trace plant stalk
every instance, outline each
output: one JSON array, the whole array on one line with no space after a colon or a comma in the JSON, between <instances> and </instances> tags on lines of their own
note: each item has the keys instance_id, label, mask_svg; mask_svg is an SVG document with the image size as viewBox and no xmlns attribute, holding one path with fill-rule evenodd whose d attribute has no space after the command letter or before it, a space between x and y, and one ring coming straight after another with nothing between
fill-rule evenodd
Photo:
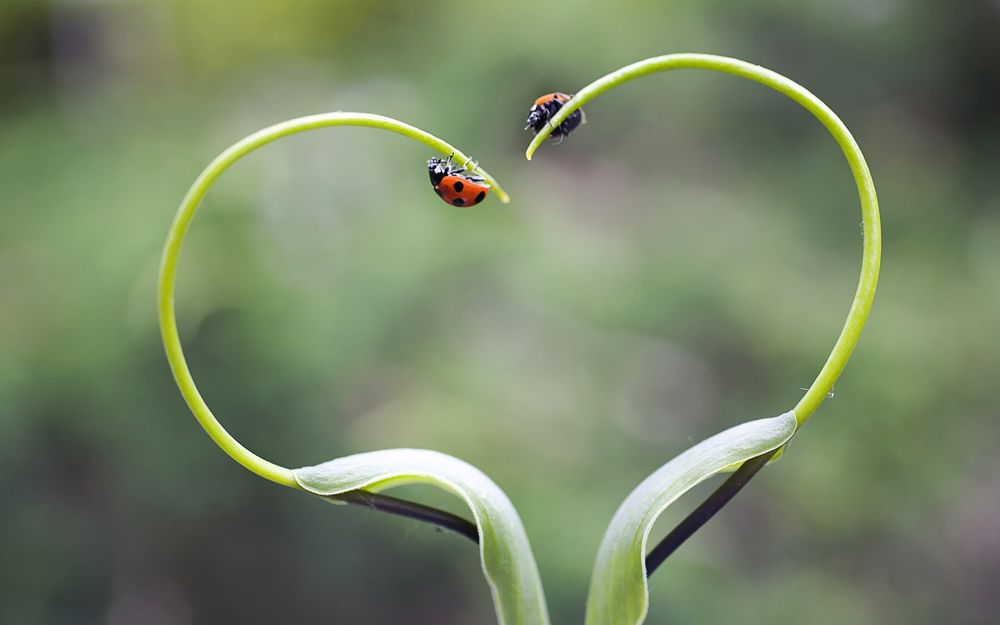
<instances>
[{"instance_id":1,"label":"plant stalk","mask_svg":"<svg viewBox=\"0 0 1000 625\"><path fill-rule=\"evenodd\" d=\"M718 488L703 502L670 532L650 551L645 560L646 576L650 577L664 561L729 502L768 462L779 450L775 449L746 461Z\"/></svg>"}]
</instances>

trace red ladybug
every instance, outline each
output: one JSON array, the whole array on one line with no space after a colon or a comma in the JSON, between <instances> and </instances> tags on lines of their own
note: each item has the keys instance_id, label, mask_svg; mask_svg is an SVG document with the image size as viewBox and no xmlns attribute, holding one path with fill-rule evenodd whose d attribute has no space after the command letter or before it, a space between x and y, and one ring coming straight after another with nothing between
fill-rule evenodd
<instances>
[{"instance_id":1,"label":"red ladybug","mask_svg":"<svg viewBox=\"0 0 1000 625\"><path fill-rule=\"evenodd\" d=\"M465 174L465 167L457 168L452 164L452 155L446 159L434 158L428 159L428 170L432 186L439 197L449 204L456 206L472 206L481 202L489 192L490 186L484 183L484 178L478 176Z\"/></svg>"},{"instance_id":2,"label":"red ladybug","mask_svg":"<svg viewBox=\"0 0 1000 625\"><path fill-rule=\"evenodd\" d=\"M532 129L536 134L544 129L551 119L572 96L559 92L555 92L539 97L529 111L526 123L525 130ZM553 129L549 137L562 139L567 136L582 123L586 123L586 118L582 109L577 109L572 113L557 127Z\"/></svg>"}]
</instances>

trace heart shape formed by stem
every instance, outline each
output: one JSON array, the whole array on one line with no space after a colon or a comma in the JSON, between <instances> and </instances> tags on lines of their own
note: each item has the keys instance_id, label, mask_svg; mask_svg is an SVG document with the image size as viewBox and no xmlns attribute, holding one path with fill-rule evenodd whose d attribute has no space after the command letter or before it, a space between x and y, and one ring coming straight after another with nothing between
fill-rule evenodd
<instances>
[{"instance_id":1,"label":"heart shape formed by stem","mask_svg":"<svg viewBox=\"0 0 1000 625\"><path fill-rule=\"evenodd\" d=\"M384 450L339 458L319 465L292 470L263 459L241 445L218 421L198 391L185 359L178 332L174 304L175 280L182 244L197 209L212 183L232 164L263 145L294 133L334 126L360 126L397 132L461 162L470 160L463 152L434 136L408 124L379 115L337 112L298 118L266 128L239 141L214 159L195 181L177 211L164 248L158 284L158 310L165 351L182 396L205 431L231 457L251 471L271 481L338 502L370 503L374 507L425 520L462 532L479 543L483 568L501 625L548 625L548 615L537 569L522 523L505 493L478 469L456 458L428 450ZM612 72L577 92L549 121L549 125L533 139L525 154L529 160L548 134L584 104L609 89L642 76L675 69L703 69L737 75L768 86L802 105L824 124L844 152L856 182L862 207L864 242L861 278L845 324L823 368L794 409L777 417L744 423L710 438L676 457L640 484L619 508L605 535L593 574L587 612L587 625L640 625L648 609L645 547L653 522L671 502L710 476L753 460L758 463L746 479L784 446L824 400L851 355L871 307L879 272L881 233L874 185L859 146L839 118L821 101L800 85L770 70L735 59L701 54L677 54L647 59ZM443 512L400 500L376 499L378 491L413 482L432 484L456 495L466 503L475 518L475 530L469 530L467 522ZM476 165L471 170L488 182L503 203L510 199L490 175Z\"/></svg>"}]
</instances>

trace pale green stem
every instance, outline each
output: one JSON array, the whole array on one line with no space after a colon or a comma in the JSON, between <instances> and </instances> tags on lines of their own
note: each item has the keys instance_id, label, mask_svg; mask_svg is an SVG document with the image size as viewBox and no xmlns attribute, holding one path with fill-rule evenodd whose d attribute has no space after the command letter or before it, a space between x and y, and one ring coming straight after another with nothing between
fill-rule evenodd
<instances>
[{"instance_id":1,"label":"pale green stem","mask_svg":"<svg viewBox=\"0 0 1000 625\"><path fill-rule=\"evenodd\" d=\"M261 130L237 142L214 159L197 178L181 202L169 232L162 255L158 286L158 306L161 331L168 361L181 393L194 415L211 438L232 458L251 471L271 481L299 489L291 470L261 458L240 444L218 421L198 391L185 359L177 327L174 297L176 272L183 240L199 205L214 181L231 165L250 152L282 137L310 130L334 126L361 126L392 131L413 139L446 156L453 154L459 165L470 159L464 153L442 140L420 129L387 117L372 114L336 112L303 117L283 122ZM509 197L488 173L476 166L475 171L487 181L498 198L505 203L509 201Z\"/></svg>"},{"instance_id":2,"label":"pale green stem","mask_svg":"<svg viewBox=\"0 0 1000 625\"><path fill-rule=\"evenodd\" d=\"M672 54L644 60L621 68L593 82L582 89L550 119L550 125L534 137L525 152L529 161L535 151L555 128L570 114L600 94L624 83L649 74L678 69L704 69L737 75L765 85L783 94L807 109L823 124L838 143L848 162L856 183L861 204L863 224L863 256L860 280L844 326L826 362L810 387L794 409L798 425L804 423L825 399L844 368L857 342L873 302L880 265L881 235L878 207L874 183L860 148L847 128L832 110L802 86L771 70L732 58L701 54Z\"/></svg>"}]
</instances>

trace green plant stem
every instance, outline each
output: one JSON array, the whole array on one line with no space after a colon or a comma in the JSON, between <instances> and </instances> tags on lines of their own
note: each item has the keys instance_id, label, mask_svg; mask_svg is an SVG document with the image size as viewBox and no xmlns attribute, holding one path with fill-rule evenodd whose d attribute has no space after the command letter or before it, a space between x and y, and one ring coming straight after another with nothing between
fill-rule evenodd
<instances>
[{"instance_id":1,"label":"green plant stem","mask_svg":"<svg viewBox=\"0 0 1000 625\"><path fill-rule=\"evenodd\" d=\"M548 127L534 137L526 151L526 158L530 159L552 130L574 111L599 95L619 85L650 74L680 69L702 69L732 74L760 83L785 95L805 108L819 120L836 140L847 160L856 183L862 210L864 240L860 280L843 328L829 356L814 381L794 409L798 426L802 425L815 411L827 396L844 368L857 342L870 310L875 292L880 263L881 234L877 199L872 178L860 148L847 128L831 109L802 86L775 72L737 59L703 54L673 54L644 60L614 71L584 87L551 119Z\"/></svg>"},{"instance_id":2,"label":"green plant stem","mask_svg":"<svg viewBox=\"0 0 1000 625\"><path fill-rule=\"evenodd\" d=\"M247 469L271 481L293 488L300 488L289 469L264 459L244 447L221 425L200 394L185 359L178 331L175 310L175 281L182 243L199 205L214 181L229 167L245 155L279 138L306 131L335 126L358 126L392 131L415 140L446 156L453 154L458 162L464 162L470 158L452 145L418 128L384 116L361 113L336 112L303 117L283 122L261 130L237 142L214 159L197 178L181 202L167 237L162 256L158 285L158 310L162 337L168 361L183 398L200 424L221 449ZM476 166L475 171L491 184L496 195L503 203L510 200L489 173Z\"/></svg>"},{"instance_id":3,"label":"green plant stem","mask_svg":"<svg viewBox=\"0 0 1000 625\"><path fill-rule=\"evenodd\" d=\"M357 490L325 497L330 500L368 508L382 512L427 523L468 538L474 543L479 544L479 530L476 524L460 516L421 504L382 494L361 490Z\"/></svg>"},{"instance_id":4,"label":"green plant stem","mask_svg":"<svg viewBox=\"0 0 1000 625\"><path fill-rule=\"evenodd\" d=\"M774 449L744 462L732 475L658 543L646 556L645 565L647 577L651 576L664 561L691 536L704 525L736 495L768 462L779 450Z\"/></svg>"}]
</instances>

